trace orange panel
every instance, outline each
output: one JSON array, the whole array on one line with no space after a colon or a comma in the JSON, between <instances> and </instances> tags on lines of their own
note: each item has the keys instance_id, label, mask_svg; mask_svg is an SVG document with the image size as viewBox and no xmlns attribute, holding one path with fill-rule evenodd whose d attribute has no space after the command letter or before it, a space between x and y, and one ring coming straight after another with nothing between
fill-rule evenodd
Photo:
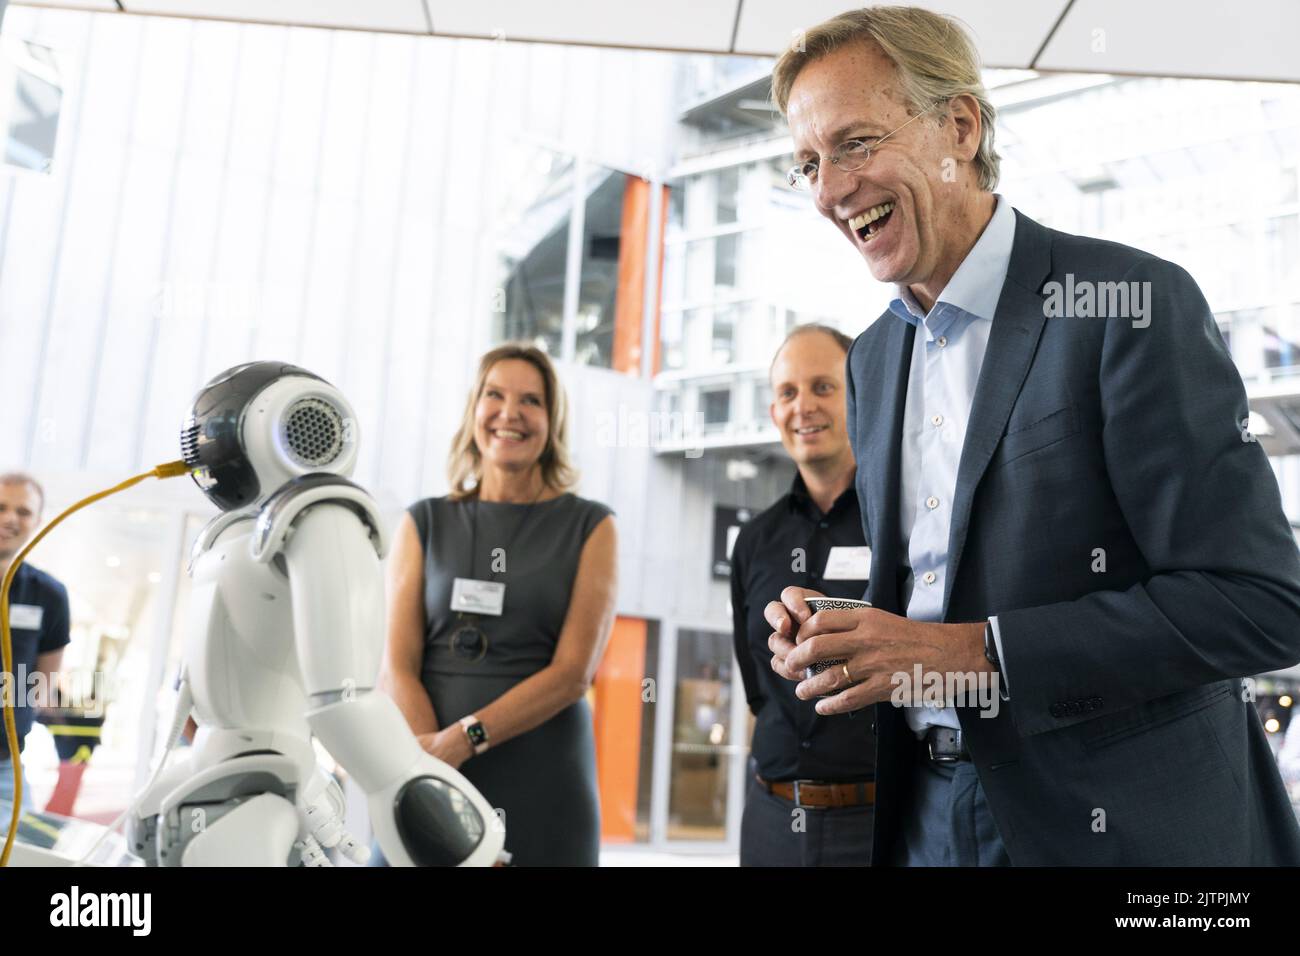
<instances>
[{"instance_id":1,"label":"orange panel","mask_svg":"<svg viewBox=\"0 0 1300 956\"><path fill-rule=\"evenodd\" d=\"M612 362L613 370L637 376L640 367L641 323L644 307L644 289L648 183L638 177L626 175L621 219Z\"/></svg>"},{"instance_id":2,"label":"orange panel","mask_svg":"<svg viewBox=\"0 0 1300 956\"><path fill-rule=\"evenodd\" d=\"M615 321L612 362L614 370L639 376L642 347L645 286L645 263L650 195L650 183L636 176L627 175L621 216L617 290L615 300ZM656 239L660 246L658 282L662 293L662 249L664 222L668 207L668 188L662 187L660 199L662 206L659 234ZM656 314L653 369L657 373L659 366L659 318Z\"/></svg>"},{"instance_id":3,"label":"orange panel","mask_svg":"<svg viewBox=\"0 0 1300 956\"><path fill-rule=\"evenodd\" d=\"M642 713L644 709L642 697L647 629L645 620L618 616L614 623L612 635L594 682L593 718L601 815L602 841L617 843L633 842L635 838Z\"/></svg>"}]
</instances>

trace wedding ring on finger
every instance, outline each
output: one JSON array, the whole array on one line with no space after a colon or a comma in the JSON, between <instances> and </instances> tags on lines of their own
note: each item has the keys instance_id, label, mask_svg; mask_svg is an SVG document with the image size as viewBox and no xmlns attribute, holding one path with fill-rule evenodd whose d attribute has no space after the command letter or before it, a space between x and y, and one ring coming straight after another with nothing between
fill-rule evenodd
<instances>
[{"instance_id":1,"label":"wedding ring on finger","mask_svg":"<svg viewBox=\"0 0 1300 956\"><path fill-rule=\"evenodd\" d=\"M838 660L818 661L805 668L804 675L805 679L811 679L827 670L840 666L844 666L846 676L848 675L847 668L847 659L836 659ZM838 691L832 691L818 696L827 697L834 696Z\"/></svg>"}]
</instances>

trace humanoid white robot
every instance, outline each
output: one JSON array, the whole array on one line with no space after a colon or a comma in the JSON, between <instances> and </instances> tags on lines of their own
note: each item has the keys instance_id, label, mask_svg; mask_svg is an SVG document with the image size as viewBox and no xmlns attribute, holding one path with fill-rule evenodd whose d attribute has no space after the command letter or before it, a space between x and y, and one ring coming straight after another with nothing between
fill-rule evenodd
<instances>
[{"instance_id":1,"label":"humanoid white robot","mask_svg":"<svg viewBox=\"0 0 1300 956\"><path fill-rule=\"evenodd\" d=\"M385 858L393 865L491 865L503 858L504 828L485 799L461 774L421 749L395 704L375 687L383 650L384 592L380 560L387 547L382 523L370 495L347 479L355 466L358 438L352 408L336 389L308 371L282 363L262 362L237 366L214 379L198 395L182 433L182 454L200 488L223 512L202 530L191 555L192 595L173 737L191 711L199 729L185 757L165 766L139 798L129 820L128 846L151 865L330 865L323 848L333 847L359 863L369 855L343 828L343 793L317 765L313 734L367 794L372 825Z\"/></svg>"}]
</instances>

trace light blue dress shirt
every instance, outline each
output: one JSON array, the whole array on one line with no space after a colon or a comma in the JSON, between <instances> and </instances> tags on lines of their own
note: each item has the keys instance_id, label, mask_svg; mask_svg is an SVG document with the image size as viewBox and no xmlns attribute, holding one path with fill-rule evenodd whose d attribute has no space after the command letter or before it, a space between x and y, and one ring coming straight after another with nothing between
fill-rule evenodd
<instances>
[{"instance_id":1,"label":"light blue dress shirt","mask_svg":"<svg viewBox=\"0 0 1300 956\"><path fill-rule=\"evenodd\" d=\"M1015 229L1015 216L1010 204L999 196L990 222L929 310L925 312L908 288L901 284L889 310L916 327L903 419L900 485L900 516L901 544L911 570L907 618L938 622L942 616L953 500L968 421L996 309L1009 267ZM905 708L908 725L920 737L932 724L957 729L960 725L954 708L927 705ZM994 638L1001 658L1000 634L993 618ZM1006 700L1005 673L1000 681L1000 694Z\"/></svg>"}]
</instances>

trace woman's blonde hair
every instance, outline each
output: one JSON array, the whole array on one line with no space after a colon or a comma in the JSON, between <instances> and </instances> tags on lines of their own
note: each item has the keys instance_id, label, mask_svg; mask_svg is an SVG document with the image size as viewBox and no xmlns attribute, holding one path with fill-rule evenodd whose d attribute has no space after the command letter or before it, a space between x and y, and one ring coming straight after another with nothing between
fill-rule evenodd
<instances>
[{"instance_id":1,"label":"woman's blonde hair","mask_svg":"<svg viewBox=\"0 0 1300 956\"><path fill-rule=\"evenodd\" d=\"M782 114L786 113L790 91L799 72L808 64L843 46L864 40L873 41L896 67L905 104L916 112L961 95L971 95L978 103L982 132L974 163L980 189L991 192L998 184L1000 159L994 148L996 112L981 79L979 57L973 42L956 20L918 7L898 6L877 6L847 11L797 35L791 47L778 59L772 74L772 98Z\"/></svg>"},{"instance_id":2,"label":"woman's blonde hair","mask_svg":"<svg viewBox=\"0 0 1300 956\"><path fill-rule=\"evenodd\" d=\"M524 343L506 343L487 352L480 361L475 382L470 391L461 423L453 439L448 459L448 476L451 490L450 497L458 500L474 496L482 479L482 455L475 438L475 410L492 368L501 361L520 360L527 362L537 369L544 382L544 404L548 419L547 441L538 462L545 485L559 492L567 491L576 484L579 475L571 462L568 446L568 416L566 396L551 360L542 350Z\"/></svg>"}]
</instances>

